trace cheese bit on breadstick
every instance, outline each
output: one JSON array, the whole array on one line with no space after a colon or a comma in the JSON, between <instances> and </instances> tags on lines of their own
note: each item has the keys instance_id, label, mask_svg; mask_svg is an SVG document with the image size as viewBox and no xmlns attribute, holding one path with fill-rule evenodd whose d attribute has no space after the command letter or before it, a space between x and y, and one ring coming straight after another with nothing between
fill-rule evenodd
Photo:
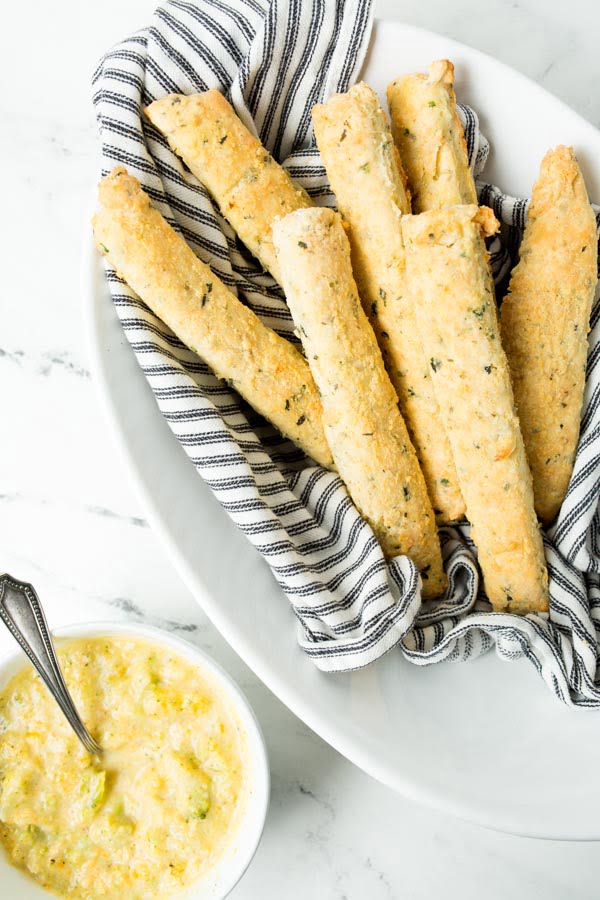
<instances>
[{"instance_id":1,"label":"cheese bit on breadstick","mask_svg":"<svg viewBox=\"0 0 600 900\"><path fill-rule=\"evenodd\" d=\"M491 210L467 204L402 218L408 278L423 342L429 357L433 383L449 436L487 594L495 610L522 613L548 610L548 584L542 539L534 509L532 481L515 407L507 359L501 345L493 285L481 232L493 234L498 225Z\"/></svg>"},{"instance_id":2,"label":"cheese bit on breadstick","mask_svg":"<svg viewBox=\"0 0 600 900\"><path fill-rule=\"evenodd\" d=\"M549 524L557 515L568 487L578 442L588 346L587 338L592 303L597 283L598 246L595 216L590 205L582 175L572 148L561 146L547 153L542 163L539 178L534 186L518 263L512 274L508 294L501 306L501 328L503 344L509 361L518 412L533 480L536 510L543 523Z\"/></svg>"},{"instance_id":3,"label":"cheese bit on breadstick","mask_svg":"<svg viewBox=\"0 0 600 900\"><path fill-rule=\"evenodd\" d=\"M226 379L254 408L322 466L332 466L332 459L323 428L321 403L308 364L298 349L267 327L215 276L153 206L137 180L123 168L116 168L101 181L99 188L100 207L93 220L96 243L111 264L129 285L186 345L204 359L218 377Z\"/></svg>"},{"instance_id":4,"label":"cheese bit on breadstick","mask_svg":"<svg viewBox=\"0 0 600 900\"><path fill-rule=\"evenodd\" d=\"M429 494L438 522L445 523L461 519L465 510L452 453L439 411L410 298L407 292L401 217L410 211L410 202L404 184L401 164L393 142L388 119L374 91L361 82L344 94L337 94L312 111L317 144L341 213L348 226L353 268L363 306L377 337L387 371L399 398L401 410L422 468Z\"/></svg>"},{"instance_id":5,"label":"cheese bit on breadstick","mask_svg":"<svg viewBox=\"0 0 600 900\"><path fill-rule=\"evenodd\" d=\"M467 148L462 125L457 113L453 86L454 66L449 60L438 60L431 64L428 75L419 73L403 76L391 82L386 90L392 125L392 132L406 172L412 197L412 208L414 213L453 205L477 203L477 196L472 172L469 165Z\"/></svg>"},{"instance_id":6,"label":"cheese bit on breadstick","mask_svg":"<svg viewBox=\"0 0 600 900\"><path fill-rule=\"evenodd\" d=\"M446 582L434 517L421 470L398 406L397 397L385 369L375 336L362 308L352 273L349 244L339 215L326 207L296 211L274 224L274 239L283 274L283 286L322 399L325 430L336 466L357 508L372 527L387 557L407 554L422 572L424 598L437 597L443 592Z\"/></svg>"},{"instance_id":7,"label":"cheese bit on breadstick","mask_svg":"<svg viewBox=\"0 0 600 900\"><path fill-rule=\"evenodd\" d=\"M270 155L258 139L250 133L223 95L214 88L205 92L188 96L173 94L154 102L145 109L145 114L155 127L165 135L173 151L182 158L191 171L216 200L224 216L252 253L280 283L281 278L272 240L272 227L274 219L297 209L311 206L312 202L307 194Z\"/></svg>"}]
</instances>

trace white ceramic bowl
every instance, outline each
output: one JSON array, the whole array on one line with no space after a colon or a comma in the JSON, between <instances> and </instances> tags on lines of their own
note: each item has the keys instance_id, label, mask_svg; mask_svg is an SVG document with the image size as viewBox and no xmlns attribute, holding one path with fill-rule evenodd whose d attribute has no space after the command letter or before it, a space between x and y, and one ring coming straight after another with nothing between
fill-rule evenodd
<instances>
[{"instance_id":1,"label":"white ceramic bowl","mask_svg":"<svg viewBox=\"0 0 600 900\"><path fill-rule=\"evenodd\" d=\"M221 900L227 896L242 876L252 860L261 838L269 802L270 784L268 761L264 739L256 717L247 699L232 678L202 650L186 641L156 628L134 623L107 623L102 622L58 628L52 632L59 647L61 638L93 637L111 635L146 638L174 651L191 664L196 665L229 705L244 735L246 744L247 792L243 802L241 817L230 844L212 869L196 883L174 896L178 900ZM37 885L33 880L10 864L4 852L0 849L0 897L33 900L56 896ZM19 649L0 660L0 691L15 673L30 663Z\"/></svg>"}]
</instances>

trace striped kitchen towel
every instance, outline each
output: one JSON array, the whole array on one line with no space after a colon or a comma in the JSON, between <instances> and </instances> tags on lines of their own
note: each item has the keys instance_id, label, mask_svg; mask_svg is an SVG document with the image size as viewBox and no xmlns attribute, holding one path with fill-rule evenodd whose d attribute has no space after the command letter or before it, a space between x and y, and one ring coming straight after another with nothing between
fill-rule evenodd
<instances>
[{"instance_id":1,"label":"striped kitchen towel","mask_svg":"<svg viewBox=\"0 0 600 900\"><path fill-rule=\"evenodd\" d=\"M600 621L600 566L597 504L600 473L600 330L598 304L594 312L581 438L570 489L556 524L545 534L551 596L550 613L520 617L491 612L482 590L468 525L440 530L449 589L442 602L421 604L418 572L405 556L386 562L369 526L358 514L337 475L316 466L265 422L164 326L108 267L107 278L118 314L162 413L192 462L233 520L264 557L297 616L299 645L322 671L345 671L369 664L394 647L417 665L472 658L493 647L504 660L527 657L562 702L600 707L598 644ZM369 42L372 19L370 0L168 0L157 9L150 26L107 52L94 75L94 101L101 134L103 174L119 163L137 177L155 204L198 254L268 325L293 342L294 328L281 291L241 244L201 186L141 114L142 107L170 92L192 93L215 86L227 95L241 117L319 205L335 205L311 132L310 108L333 92L346 90L357 77ZM511 269L528 201L512 199L482 180L488 150L473 110L460 110L482 201L491 205L508 229L490 248L494 273L498 284Z\"/></svg>"}]
</instances>

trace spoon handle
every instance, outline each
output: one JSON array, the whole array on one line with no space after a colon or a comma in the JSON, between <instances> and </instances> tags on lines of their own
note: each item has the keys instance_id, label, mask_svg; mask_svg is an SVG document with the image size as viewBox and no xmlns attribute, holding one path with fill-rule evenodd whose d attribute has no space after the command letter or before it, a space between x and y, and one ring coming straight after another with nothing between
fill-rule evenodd
<instances>
[{"instance_id":1,"label":"spoon handle","mask_svg":"<svg viewBox=\"0 0 600 900\"><path fill-rule=\"evenodd\" d=\"M91 735L83 723L74 704L63 677L43 610L33 586L29 583L21 582L4 573L0 578L0 617L26 654L36 669L79 739L90 754L97 755L102 754L102 749Z\"/></svg>"}]
</instances>

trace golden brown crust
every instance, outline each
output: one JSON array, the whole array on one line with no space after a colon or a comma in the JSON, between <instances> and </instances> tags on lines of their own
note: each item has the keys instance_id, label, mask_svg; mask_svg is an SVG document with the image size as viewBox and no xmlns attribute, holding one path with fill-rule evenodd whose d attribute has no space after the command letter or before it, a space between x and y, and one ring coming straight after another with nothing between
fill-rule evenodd
<instances>
[{"instance_id":1,"label":"golden brown crust","mask_svg":"<svg viewBox=\"0 0 600 900\"><path fill-rule=\"evenodd\" d=\"M582 175L572 148L561 146L545 154L539 178L534 186L518 264L513 271L508 294L501 307L502 339L510 365L516 402L533 479L536 510L541 520L548 525L555 517L565 496L572 470L578 440L584 387L590 312L597 282L597 232L594 214L590 205Z\"/></svg>"},{"instance_id":2,"label":"golden brown crust","mask_svg":"<svg viewBox=\"0 0 600 900\"><path fill-rule=\"evenodd\" d=\"M202 357L219 377L227 379L250 404L314 459L324 466L332 466L331 454L324 434L321 403L307 362L294 346L267 327L219 280L163 218L135 178L120 166L101 181L99 188L100 208L93 221L96 242L111 264L130 286L187 346Z\"/></svg>"},{"instance_id":3,"label":"golden brown crust","mask_svg":"<svg viewBox=\"0 0 600 900\"><path fill-rule=\"evenodd\" d=\"M398 406L396 394L386 373L375 336L362 309L352 274L349 245L340 217L330 209L314 208L294 212L274 225L274 238L282 269L286 295L322 398L326 434L338 469L359 511L368 520L388 557L406 552L422 572L424 598L440 596L446 583L434 517L421 470Z\"/></svg>"},{"instance_id":4,"label":"golden brown crust","mask_svg":"<svg viewBox=\"0 0 600 900\"><path fill-rule=\"evenodd\" d=\"M296 209L311 206L312 202L306 193L271 156L256 137L248 131L224 96L214 88L205 92L188 96L173 94L154 102L145 109L146 116L166 137L173 151L182 158L192 172L216 200L223 214L246 245L267 270L280 282L280 275L272 242L272 227L274 219Z\"/></svg>"},{"instance_id":5,"label":"golden brown crust","mask_svg":"<svg viewBox=\"0 0 600 900\"><path fill-rule=\"evenodd\" d=\"M476 206L462 205L402 218L409 286L414 299L422 340L429 356L433 383L452 447L488 597L495 609L521 613L548 610L547 574L542 541L534 509L532 483L514 403L507 360L501 346L493 286L481 232L481 217ZM487 214L483 221L492 224Z\"/></svg>"},{"instance_id":6,"label":"golden brown crust","mask_svg":"<svg viewBox=\"0 0 600 900\"><path fill-rule=\"evenodd\" d=\"M406 171L411 192L413 213L417 213L446 206L478 203L472 172L469 166L467 149L462 124L457 113L453 86L454 68L449 60L438 60L431 64L428 75L419 73L398 78L389 84L387 91L393 135Z\"/></svg>"},{"instance_id":7,"label":"golden brown crust","mask_svg":"<svg viewBox=\"0 0 600 900\"><path fill-rule=\"evenodd\" d=\"M314 129L320 153L337 200L339 210L348 226L354 272L364 308L376 334L387 370L400 401L401 409L424 474L430 498L439 523L460 520L465 510L450 446L444 430L417 327L415 315L407 293L401 226L401 215L410 212L410 201L404 186L402 168L392 137L388 120L374 91L361 82L344 94L333 95L326 103L313 108Z\"/></svg>"},{"instance_id":8,"label":"golden brown crust","mask_svg":"<svg viewBox=\"0 0 600 900\"><path fill-rule=\"evenodd\" d=\"M494 214L493 210L485 206L480 206L475 213L472 220L479 225L481 236L484 238L491 237L499 231L500 225Z\"/></svg>"}]
</instances>

